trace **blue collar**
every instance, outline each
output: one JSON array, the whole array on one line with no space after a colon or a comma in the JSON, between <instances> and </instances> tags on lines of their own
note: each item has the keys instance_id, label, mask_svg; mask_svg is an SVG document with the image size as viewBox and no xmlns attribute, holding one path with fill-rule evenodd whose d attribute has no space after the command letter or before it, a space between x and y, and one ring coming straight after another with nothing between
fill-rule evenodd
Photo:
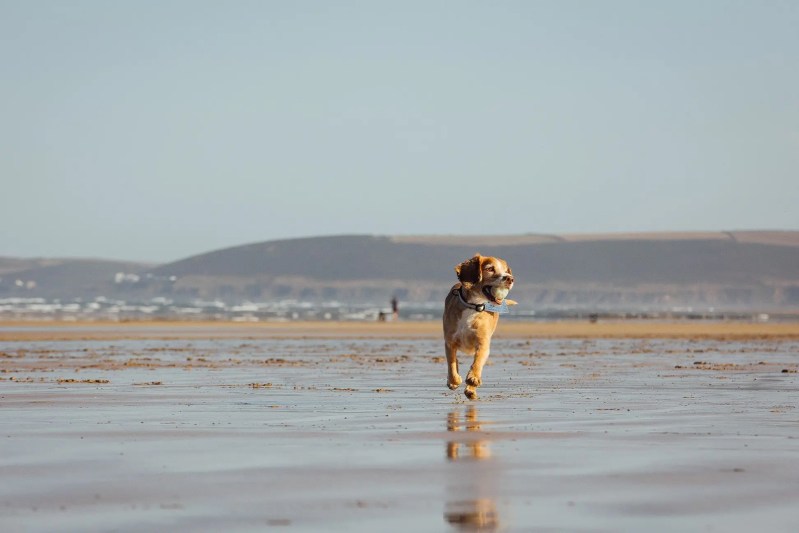
<instances>
[{"instance_id":1,"label":"blue collar","mask_svg":"<svg viewBox=\"0 0 799 533\"><path fill-rule=\"evenodd\" d=\"M478 312L488 311L500 314L504 314L510 312L507 303L504 299L501 305L497 305L491 302L487 302L482 304L474 304L467 302L462 293L462 289L460 288L454 290L458 295L460 302L465 306Z\"/></svg>"}]
</instances>

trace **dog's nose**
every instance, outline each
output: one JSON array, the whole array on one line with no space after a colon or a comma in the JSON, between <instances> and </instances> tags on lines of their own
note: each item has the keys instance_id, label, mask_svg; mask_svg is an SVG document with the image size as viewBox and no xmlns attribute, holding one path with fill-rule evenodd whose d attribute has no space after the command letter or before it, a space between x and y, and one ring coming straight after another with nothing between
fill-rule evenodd
<instances>
[{"instance_id":1,"label":"dog's nose","mask_svg":"<svg viewBox=\"0 0 799 533\"><path fill-rule=\"evenodd\" d=\"M503 280L508 283L513 283L514 281L514 279L512 275L507 274L503 276Z\"/></svg>"}]
</instances>

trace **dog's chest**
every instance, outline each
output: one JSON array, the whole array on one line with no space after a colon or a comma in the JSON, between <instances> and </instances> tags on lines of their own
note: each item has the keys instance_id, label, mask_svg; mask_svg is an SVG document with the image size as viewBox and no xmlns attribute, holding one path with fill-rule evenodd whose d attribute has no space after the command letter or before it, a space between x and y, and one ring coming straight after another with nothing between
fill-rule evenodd
<instances>
[{"instance_id":1,"label":"dog's chest","mask_svg":"<svg viewBox=\"0 0 799 533\"><path fill-rule=\"evenodd\" d=\"M479 313L475 311L464 311L458 319L455 335L459 345L463 348L470 349L476 348L478 343L485 337L490 338L493 328L491 324L486 321L487 315L483 313Z\"/></svg>"},{"instance_id":2,"label":"dog's chest","mask_svg":"<svg viewBox=\"0 0 799 533\"><path fill-rule=\"evenodd\" d=\"M473 329L477 313L472 311L463 312L459 318L456 330L456 336L462 341L469 336L473 336L474 331Z\"/></svg>"}]
</instances>

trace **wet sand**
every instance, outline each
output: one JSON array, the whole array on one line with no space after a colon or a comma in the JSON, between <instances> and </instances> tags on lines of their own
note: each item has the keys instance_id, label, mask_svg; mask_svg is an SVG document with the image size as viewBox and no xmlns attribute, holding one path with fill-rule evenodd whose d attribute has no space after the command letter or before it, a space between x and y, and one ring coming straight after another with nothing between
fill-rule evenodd
<instances>
[{"instance_id":1,"label":"wet sand","mask_svg":"<svg viewBox=\"0 0 799 533\"><path fill-rule=\"evenodd\" d=\"M525 323L501 322L476 403L445 387L445 365L437 323L135 324L0 323L0 531L250 531L270 529L308 531L799 531L799 327L795 324L683 323Z\"/></svg>"},{"instance_id":2,"label":"wet sand","mask_svg":"<svg viewBox=\"0 0 799 533\"><path fill-rule=\"evenodd\" d=\"M122 339L241 338L338 338L342 337L363 338L441 338L441 324L437 321L359 322L307 321L245 323L206 321L141 321L119 322L0 321L0 341L79 340ZM586 321L568 321L536 322L503 320L496 334L497 338L684 338L743 339L765 338L799 339L799 322L675 321L604 321L593 323Z\"/></svg>"}]
</instances>

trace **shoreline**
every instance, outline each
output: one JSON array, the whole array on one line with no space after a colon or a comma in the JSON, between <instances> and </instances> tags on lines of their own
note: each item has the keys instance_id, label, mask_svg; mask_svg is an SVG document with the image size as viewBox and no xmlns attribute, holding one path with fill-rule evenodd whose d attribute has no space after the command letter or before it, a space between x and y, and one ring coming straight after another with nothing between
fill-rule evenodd
<instances>
[{"instance_id":1,"label":"shoreline","mask_svg":"<svg viewBox=\"0 0 799 533\"><path fill-rule=\"evenodd\" d=\"M219 321L128 321L124 322L102 321L14 321L0 321L0 341L91 340L208 338L250 337L255 338L415 338L432 339L441 337L441 324L437 321L361 322L331 321L264 322L250 323ZM630 320L591 323L587 321L519 321L507 320L499 324L494 338L519 338L524 339L547 338L638 338L743 340L762 339L799 339L799 322L776 322L768 323L736 321L711 322Z\"/></svg>"}]
</instances>

